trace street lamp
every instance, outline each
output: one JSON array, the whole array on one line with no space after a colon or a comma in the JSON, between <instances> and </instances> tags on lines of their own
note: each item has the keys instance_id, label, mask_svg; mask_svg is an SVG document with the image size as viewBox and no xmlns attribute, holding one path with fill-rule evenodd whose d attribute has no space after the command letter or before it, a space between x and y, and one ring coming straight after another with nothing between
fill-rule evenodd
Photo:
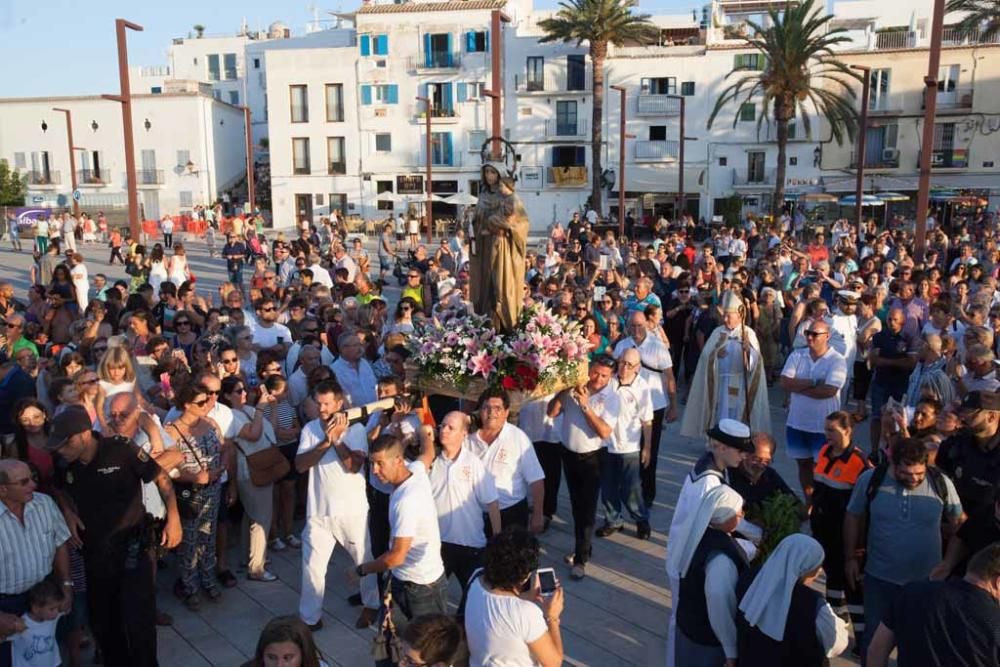
<instances>
[{"instance_id":1,"label":"street lamp","mask_svg":"<svg viewBox=\"0 0 1000 667\"><path fill-rule=\"evenodd\" d=\"M418 96L416 99L425 103L426 149L425 189L426 195L425 212L424 217L427 230L426 235L426 239L428 244L432 242L432 231L431 227L432 223L431 209L432 205L432 151L431 128L432 102L429 97Z\"/></svg>"},{"instance_id":2,"label":"street lamp","mask_svg":"<svg viewBox=\"0 0 1000 667\"><path fill-rule=\"evenodd\" d=\"M75 167L75 149L73 139L71 110L62 108L54 108L51 110L65 114L66 119L68 147L69 151L69 163L72 192L75 193L78 188L77 177ZM79 218L80 212L80 207L75 195L73 198L73 207L74 217Z\"/></svg>"},{"instance_id":3,"label":"street lamp","mask_svg":"<svg viewBox=\"0 0 1000 667\"><path fill-rule=\"evenodd\" d=\"M619 238L625 235L625 162L626 122L626 98L627 90L624 86L616 85L611 85L610 88L620 93L620 122L619 133L620 137L619 146L619 180L618 187L619 191L618 204Z\"/></svg>"},{"instance_id":4,"label":"street lamp","mask_svg":"<svg viewBox=\"0 0 1000 667\"><path fill-rule=\"evenodd\" d=\"M944 13L944 0L934 0L927 75L925 79L923 132L919 160L919 169L917 211L915 230L915 245L914 252L917 262L922 262L925 248L927 214L928 210L932 149L933 145L937 97L938 75L940 60Z\"/></svg>"},{"instance_id":5,"label":"street lamp","mask_svg":"<svg viewBox=\"0 0 1000 667\"><path fill-rule=\"evenodd\" d=\"M134 145L131 98L127 52L126 29L143 31L143 27L120 18L115 20L118 57L120 89L120 95L102 95L102 98L119 102L122 109L124 144L128 201L128 213L131 236L137 241L141 239Z\"/></svg>"},{"instance_id":6,"label":"street lamp","mask_svg":"<svg viewBox=\"0 0 1000 667\"><path fill-rule=\"evenodd\" d=\"M678 208L682 213L686 211L686 196L684 182L685 144L686 140L697 140L697 137L685 137L685 97L682 95L666 95L667 98L679 100L679 145L678 158L679 164L678 187Z\"/></svg>"},{"instance_id":7,"label":"street lamp","mask_svg":"<svg viewBox=\"0 0 1000 667\"><path fill-rule=\"evenodd\" d=\"M249 203L250 214L253 215L255 208L255 180L252 137L251 112L249 106L243 106L245 129L246 156L247 164L248 203Z\"/></svg>"},{"instance_id":8,"label":"street lamp","mask_svg":"<svg viewBox=\"0 0 1000 667\"><path fill-rule=\"evenodd\" d=\"M851 65L851 68L863 72L863 81L859 136L857 146L855 195L856 199L855 206L855 217L859 242L863 238L862 225L862 213L863 185L866 154L866 146L867 124L869 108L869 97L871 74L871 67L862 65Z\"/></svg>"}]
</instances>

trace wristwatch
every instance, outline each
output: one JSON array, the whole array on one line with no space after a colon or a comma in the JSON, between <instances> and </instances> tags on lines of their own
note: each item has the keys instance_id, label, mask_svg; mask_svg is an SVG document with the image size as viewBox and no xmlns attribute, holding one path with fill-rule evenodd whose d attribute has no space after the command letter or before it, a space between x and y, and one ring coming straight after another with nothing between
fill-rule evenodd
<instances>
[{"instance_id":1,"label":"wristwatch","mask_svg":"<svg viewBox=\"0 0 1000 667\"><path fill-rule=\"evenodd\" d=\"M355 573L359 578L362 577L366 576L366 572L364 572L363 565L364 564L359 564L355 569Z\"/></svg>"},{"instance_id":2,"label":"wristwatch","mask_svg":"<svg viewBox=\"0 0 1000 667\"><path fill-rule=\"evenodd\" d=\"M72 589L75 588L74 582L71 580L64 580L61 582L63 588L68 588Z\"/></svg>"}]
</instances>

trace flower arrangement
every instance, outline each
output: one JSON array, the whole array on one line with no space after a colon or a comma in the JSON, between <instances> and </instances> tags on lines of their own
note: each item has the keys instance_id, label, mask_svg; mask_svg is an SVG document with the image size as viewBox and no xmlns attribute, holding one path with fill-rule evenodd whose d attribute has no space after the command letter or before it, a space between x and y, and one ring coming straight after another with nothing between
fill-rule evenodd
<instances>
[{"instance_id":1,"label":"flower arrangement","mask_svg":"<svg viewBox=\"0 0 1000 667\"><path fill-rule=\"evenodd\" d=\"M583 335L579 324L557 316L539 304L523 308L518 324L512 332L500 335L492 328L489 318L459 310L445 310L416 333L410 341L413 356L411 360L416 366L421 377L450 384L460 391L465 391L474 380L486 386L500 385L509 391L552 391L560 384L576 384L580 366L586 363L591 345Z\"/></svg>"}]
</instances>

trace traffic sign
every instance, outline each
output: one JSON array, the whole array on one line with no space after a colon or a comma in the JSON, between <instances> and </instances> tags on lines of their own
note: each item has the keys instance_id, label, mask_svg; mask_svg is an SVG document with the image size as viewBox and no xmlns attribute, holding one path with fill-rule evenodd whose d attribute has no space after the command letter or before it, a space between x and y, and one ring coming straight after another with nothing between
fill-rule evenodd
<instances>
[{"instance_id":1,"label":"traffic sign","mask_svg":"<svg viewBox=\"0 0 1000 667\"><path fill-rule=\"evenodd\" d=\"M72 192L72 197L75 201L79 203L81 201L82 197L82 192L78 189L77 189Z\"/></svg>"}]
</instances>

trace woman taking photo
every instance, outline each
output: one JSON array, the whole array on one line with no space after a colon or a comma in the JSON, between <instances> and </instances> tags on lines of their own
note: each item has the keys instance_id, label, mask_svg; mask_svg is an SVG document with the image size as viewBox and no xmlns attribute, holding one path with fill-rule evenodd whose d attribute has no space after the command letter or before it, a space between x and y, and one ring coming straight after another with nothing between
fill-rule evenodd
<instances>
[{"instance_id":1,"label":"woman taking photo","mask_svg":"<svg viewBox=\"0 0 1000 667\"><path fill-rule=\"evenodd\" d=\"M259 383L257 372L257 355L253 348L253 335L251 329L246 326L232 326L226 329L226 337L235 350L239 363L239 370L248 381L248 391L255 392Z\"/></svg>"},{"instance_id":2,"label":"woman taking photo","mask_svg":"<svg viewBox=\"0 0 1000 667\"><path fill-rule=\"evenodd\" d=\"M256 408L246 404L247 392L244 381L237 377L229 377L222 381L220 401L232 410L236 435L236 460L237 472L236 479L239 497L244 509L244 526L242 534L249 534L248 580L268 582L278 579L274 574L265 569L268 530L271 524L274 485L257 486L252 483L247 457L276 445L276 440L272 425L265 419L263 408L274 401L274 397L266 393L262 394Z\"/></svg>"},{"instance_id":3,"label":"woman taking photo","mask_svg":"<svg viewBox=\"0 0 1000 667\"><path fill-rule=\"evenodd\" d=\"M232 467L232 460L224 461L221 433L216 423L207 416L210 397L202 385L190 382L177 389L175 405L182 413L165 428L184 456L180 474L174 481L182 523L183 537L179 552L179 576L173 591L191 611L200 607L199 591L203 590L210 600L218 600L222 594L216 574L216 534L220 502L233 503L236 497L236 485L229 485L226 499L222 499L220 477L227 467Z\"/></svg>"},{"instance_id":4,"label":"woman taking photo","mask_svg":"<svg viewBox=\"0 0 1000 667\"><path fill-rule=\"evenodd\" d=\"M484 567L470 584L465 610L465 625L469 647L471 667L487 667L493 665L559 667L564 657L559 623L564 604L563 589L558 584L553 594L542 596L536 571L539 563L539 544L536 537L523 529L513 529L496 535L484 551Z\"/></svg>"},{"instance_id":5,"label":"woman taking photo","mask_svg":"<svg viewBox=\"0 0 1000 667\"><path fill-rule=\"evenodd\" d=\"M194 330L193 322L189 314L185 311L181 310L175 314L173 324L175 332L174 343L173 348L182 350L189 365L193 363L195 342L199 339Z\"/></svg>"}]
</instances>

